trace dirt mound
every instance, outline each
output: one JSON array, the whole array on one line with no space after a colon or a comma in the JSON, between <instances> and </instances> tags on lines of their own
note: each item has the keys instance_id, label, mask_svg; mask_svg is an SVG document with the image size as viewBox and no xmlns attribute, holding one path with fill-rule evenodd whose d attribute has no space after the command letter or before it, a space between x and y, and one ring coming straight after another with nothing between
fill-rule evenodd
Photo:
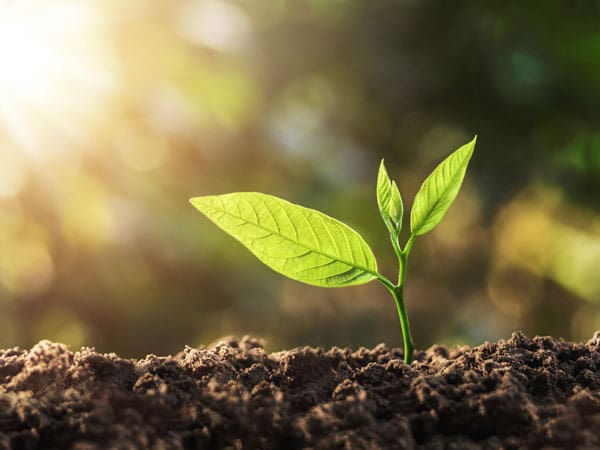
<instances>
[{"instance_id":1,"label":"dirt mound","mask_svg":"<svg viewBox=\"0 0 600 450\"><path fill-rule=\"evenodd\" d=\"M258 340L227 338L206 349L187 348L174 357L148 356L140 360L125 360L113 354L100 354L87 347L74 354L63 345L43 340L30 350L13 349L0 351L0 449L188 448L277 449L313 448L318 449L393 449L562 448L600 448L600 331L588 343L569 343L546 337L530 339L516 332L508 341L453 349L437 346L416 354L412 365L403 364L400 351L380 345L372 349L323 349L303 348L267 354Z\"/></svg>"}]
</instances>

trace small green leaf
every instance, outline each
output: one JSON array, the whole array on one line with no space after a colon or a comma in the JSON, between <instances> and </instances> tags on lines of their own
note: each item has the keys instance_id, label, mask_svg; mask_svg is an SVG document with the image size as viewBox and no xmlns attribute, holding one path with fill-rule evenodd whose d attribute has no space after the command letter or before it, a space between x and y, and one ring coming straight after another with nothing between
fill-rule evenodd
<instances>
[{"instance_id":1,"label":"small green leaf","mask_svg":"<svg viewBox=\"0 0 600 450\"><path fill-rule=\"evenodd\" d=\"M382 158L379 168L377 180L377 202L381 216L385 223L389 226L390 216L390 205L392 197L392 192L391 181L386 170L383 159Z\"/></svg>"},{"instance_id":2,"label":"small green leaf","mask_svg":"<svg viewBox=\"0 0 600 450\"><path fill-rule=\"evenodd\" d=\"M396 226L396 234L399 234L402 226L403 214L403 204L402 200L401 195L395 181L392 181L391 190L391 197L389 211L391 219L393 220Z\"/></svg>"},{"instance_id":3,"label":"small green leaf","mask_svg":"<svg viewBox=\"0 0 600 450\"><path fill-rule=\"evenodd\" d=\"M415 197L414 203L411 212L411 231L413 235L420 236L432 230L440 223L459 192L469 162L474 151L477 135L472 141L462 146L451 154L435 168L423 183Z\"/></svg>"},{"instance_id":4,"label":"small green leaf","mask_svg":"<svg viewBox=\"0 0 600 450\"><path fill-rule=\"evenodd\" d=\"M401 196L396 183L390 179L384 164L384 159L380 164L377 181L377 201L380 213L384 221L390 232L393 232L397 235L400 231L402 225L403 207Z\"/></svg>"},{"instance_id":5,"label":"small green leaf","mask_svg":"<svg viewBox=\"0 0 600 450\"><path fill-rule=\"evenodd\" d=\"M276 197L260 193L244 192L192 198L191 203L217 225L244 245L261 261L274 270L292 279L317 286L334 287L362 284L379 277L375 258L369 246L359 234L341 222L315 210L296 205Z\"/></svg>"}]
</instances>

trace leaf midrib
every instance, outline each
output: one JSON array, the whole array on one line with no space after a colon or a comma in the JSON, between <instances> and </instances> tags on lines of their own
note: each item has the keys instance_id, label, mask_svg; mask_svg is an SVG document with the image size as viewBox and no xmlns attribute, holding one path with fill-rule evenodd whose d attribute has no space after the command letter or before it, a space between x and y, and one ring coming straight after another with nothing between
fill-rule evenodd
<instances>
[{"instance_id":1,"label":"leaf midrib","mask_svg":"<svg viewBox=\"0 0 600 450\"><path fill-rule=\"evenodd\" d=\"M237 216L224 208L220 208L210 205L205 205L214 210L251 224L265 231L267 231L305 249L343 263L351 267L354 267L372 275L376 278L380 277L379 273L366 268L361 265L354 264L338 257L325 252L316 250L298 242L292 240L288 237L263 226L250 220ZM289 220L293 227L294 226L293 221Z\"/></svg>"}]
</instances>

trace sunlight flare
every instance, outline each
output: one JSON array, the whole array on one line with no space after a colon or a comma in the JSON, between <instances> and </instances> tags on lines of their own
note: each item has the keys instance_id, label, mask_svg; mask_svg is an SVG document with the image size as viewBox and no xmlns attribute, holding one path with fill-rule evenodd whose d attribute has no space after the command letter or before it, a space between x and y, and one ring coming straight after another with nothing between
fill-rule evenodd
<instances>
[{"instance_id":1,"label":"sunlight flare","mask_svg":"<svg viewBox=\"0 0 600 450\"><path fill-rule=\"evenodd\" d=\"M65 144L81 143L88 139L93 125L102 114L114 85L114 77L110 69L110 58L101 32L102 25L101 14L91 1L60 0L46 1L0 1L0 139L11 141L15 146L38 159L45 156L55 148L65 149Z\"/></svg>"}]
</instances>

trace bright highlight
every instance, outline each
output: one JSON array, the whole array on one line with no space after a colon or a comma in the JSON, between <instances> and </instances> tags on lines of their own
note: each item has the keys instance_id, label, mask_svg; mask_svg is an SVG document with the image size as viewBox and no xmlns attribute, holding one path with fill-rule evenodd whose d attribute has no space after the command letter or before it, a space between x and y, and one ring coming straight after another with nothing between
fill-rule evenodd
<instances>
[{"instance_id":1,"label":"bright highlight","mask_svg":"<svg viewBox=\"0 0 600 450\"><path fill-rule=\"evenodd\" d=\"M21 148L36 156L41 156L56 143L64 144L65 139L81 139L86 133L86 127L100 112L113 82L107 67L107 53L100 35L100 16L91 1L60 0L48 1L0 1L0 138L12 140Z\"/></svg>"}]
</instances>

